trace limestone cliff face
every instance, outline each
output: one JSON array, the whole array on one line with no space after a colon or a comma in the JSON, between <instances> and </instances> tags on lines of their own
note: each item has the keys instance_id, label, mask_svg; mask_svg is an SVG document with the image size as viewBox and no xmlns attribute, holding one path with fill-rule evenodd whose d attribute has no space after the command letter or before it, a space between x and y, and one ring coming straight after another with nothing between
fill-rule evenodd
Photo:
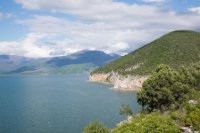
<instances>
[{"instance_id":1,"label":"limestone cliff face","mask_svg":"<svg viewBox=\"0 0 200 133\"><path fill-rule=\"evenodd\" d=\"M90 75L89 80L89 81L94 82L109 82L108 79L108 78L110 75L110 73L105 74L103 73L101 74L94 74Z\"/></svg>"},{"instance_id":2,"label":"limestone cliff face","mask_svg":"<svg viewBox=\"0 0 200 133\"><path fill-rule=\"evenodd\" d=\"M117 74L119 73L112 72L110 73L103 74L105 73L99 74L94 74L90 75L90 79L89 80L93 82L99 82L110 83L114 85L113 88L113 89L117 90L126 91L130 91L134 90L136 91L140 89L142 87L142 83L146 80L148 76L130 76L132 75L124 76Z\"/></svg>"}]
</instances>

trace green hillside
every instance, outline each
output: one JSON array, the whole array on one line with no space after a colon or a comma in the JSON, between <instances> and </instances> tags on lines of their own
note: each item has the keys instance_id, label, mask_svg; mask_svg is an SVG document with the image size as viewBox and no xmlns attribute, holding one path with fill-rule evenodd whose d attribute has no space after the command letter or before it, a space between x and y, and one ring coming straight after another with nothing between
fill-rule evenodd
<instances>
[{"instance_id":1,"label":"green hillside","mask_svg":"<svg viewBox=\"0 0 200 133\"><path fill-rule=\"evenodd\" d=\"M128 75L126 74L144 75L148 74L153 70L155 69L158 64L167 64L172 67L176 68L182 65L188 65L194 62L195 62L199 61L200 57L200 33L198 32L182 30L183 31L174 31L169 33L150 43L142 47L137 50L126 55L104 66L99 68L92 72L93 73L107 73L113 71L118 72L121 74Z\"/></svg>"}]
</instances>

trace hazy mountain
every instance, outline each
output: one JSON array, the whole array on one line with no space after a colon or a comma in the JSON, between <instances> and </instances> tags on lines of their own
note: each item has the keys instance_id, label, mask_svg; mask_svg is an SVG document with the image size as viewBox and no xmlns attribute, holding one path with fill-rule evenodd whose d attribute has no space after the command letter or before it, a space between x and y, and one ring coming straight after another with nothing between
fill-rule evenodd
<instances>
[{"instance_id":1,"label":"hazy mountain","mask_svg":"<svg viewBox=\"0 0 200 133\"><path fill-rule=\"evenodd\" d=\"M1 74L61 74L76 73L87 72L93 70L93 69L110 62L111 61L118 58L120 56L115 54L114 55L110 55L105 53L101 51L92 51L86 50L88 51L82 51L66 56L47 58L35 59L17 56L4 55L0 55L0 70Z\"/></svg>"},{"instance_id":2,"label":"hazy mountain","mask_svg":"<svg viewBox=\"0 0 200 133\"><path fill-rule=\"evenodd\" d=\"M71 64L80 64L91 63L97 66L101 66L107 63L108 63L113 60L118 58L120 56L115 54L114 55L110 55L105 53L101 51L80 51L82 52L78 52L74 54L72 54L68 56L56 57L47 61L47 65L48 64L52 66L58 66L58 67Z\"/></svg>"},{"instance_id":3,"label":"hazy mountain","mask_svg":"<svg viewBox=\"0 0 200 133\"><path fill-rule=\"evenodd\" d=\"M32 63L32 59L24 57L12 55L0 55L0 72L7 72L17 69L15 68L19 68L25 65L28 65L31 61Z\"/></svg>"}]
</instances>

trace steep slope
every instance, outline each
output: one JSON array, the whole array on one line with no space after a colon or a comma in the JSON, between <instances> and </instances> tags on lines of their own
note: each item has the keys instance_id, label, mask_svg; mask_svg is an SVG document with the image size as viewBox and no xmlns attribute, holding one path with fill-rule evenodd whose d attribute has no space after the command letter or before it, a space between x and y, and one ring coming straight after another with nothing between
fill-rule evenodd
<instances>
[{"instance_id":1,"label":"steep slope","mask_svg":"<svg viewBox=\"0 0 200 133\"><path fill-rule=\"evenodd\" d=\"M91 80L94 81L106 81L110 82L114 84L121 81L126 77L132 77L129 81L133 80L133 78L137 77L136 81L135 82L139 80L140 85L138 86L141 86L142 82L146 79L141 77L142 76L150 74L152 70L154 70L157 65L162 64L167 64L172 67L176 68L182 65L188 65L194 62L196 62L200 60L200 33L198 32L191 31L187 31L181 30L183 31L174 31L167 34L137 50L130 53L106 65L99 68L98 68L91 73ZM127 80L127 83L135 84L137 83L128 82ZM101 77L103 72L104 77ZM107 76L104 75L106 74ZM114 77L112 76L115 75ZM139 79L138 78L139 75Z\"/></svg>"},{"instance_id":2,"label":"steep slope","mask_svg":"<svg viewBox=\"0 0 200 133\"><path fill-rule=\"evenodd\" d=\"M158 39L142 47L135 51L131 52L131 53L120 58L106 65L95 70L93 73L107 73L112 71L119 72L119 73L127 75L127 74L134 75L132 74L139 75L144 75L148 74L159 64L167 64L174 68L176 68L180 66L181 65L188 65L192 63L192 62L196 62L200 60L200 34L199 32L187 31L175 31L165 35Z\"/></svg>"}]
</instances>

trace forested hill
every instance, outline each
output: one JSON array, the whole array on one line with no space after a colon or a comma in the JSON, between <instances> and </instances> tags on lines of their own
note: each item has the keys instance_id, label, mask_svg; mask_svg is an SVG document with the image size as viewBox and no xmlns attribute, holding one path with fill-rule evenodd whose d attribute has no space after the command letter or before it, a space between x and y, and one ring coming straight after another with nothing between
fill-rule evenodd
<instances>
[{"instance_id":1,"label":"forested hill","mask_svg":"<svg viewBox=\"0 0 200 133\"><path fill-rule=\"evenodd\" d=\"M182 65L188 65L194 62L196 62L200 60L200 33L198 32L184 30L180 30L178 31L174 31L167 34L148 44L142 47L137 50L130 53L110 63L99 68L92 72L93 74L96 73L107 73L113 71L118 72L125 75L129 74L134 75L132 74L139 75L144 75L148 74L153 70L155 69L157 65L162 64L167 64L173 68L177 68Z\"/></svg>"}]
</instances>

